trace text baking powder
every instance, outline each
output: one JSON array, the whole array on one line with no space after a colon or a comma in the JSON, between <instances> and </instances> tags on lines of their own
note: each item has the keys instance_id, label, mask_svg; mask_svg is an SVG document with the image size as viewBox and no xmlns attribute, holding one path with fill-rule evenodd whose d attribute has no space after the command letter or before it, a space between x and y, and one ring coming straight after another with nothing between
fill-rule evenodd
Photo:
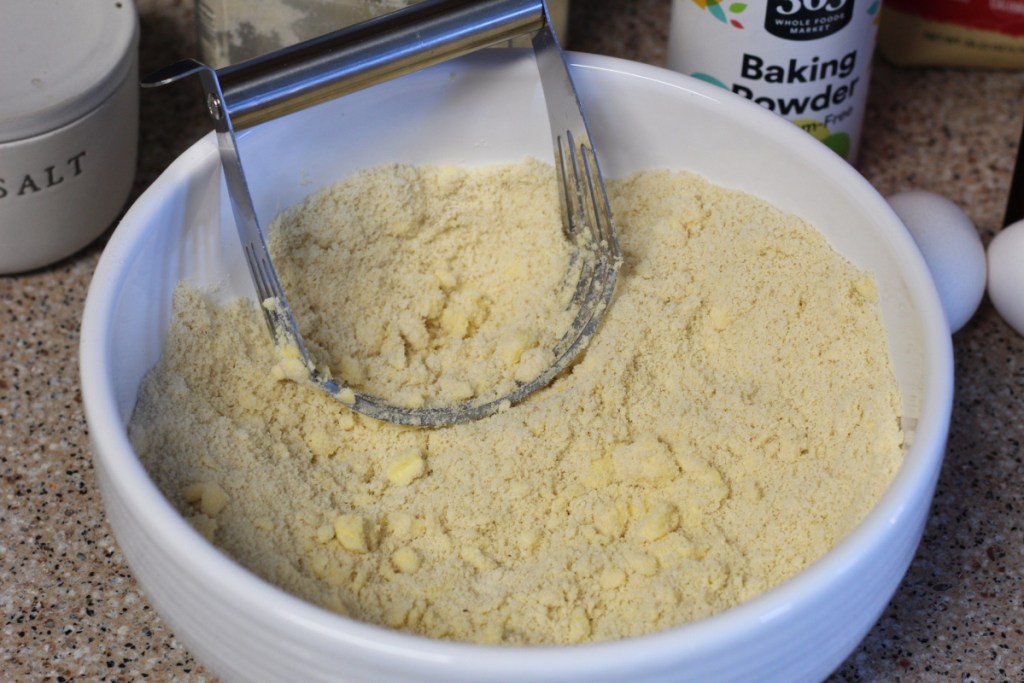
<instances>
[{"instance_id":1,"label":"text baking powder","mask_svg":"<svg viewBox=\"0 0 1024 683\"><path fill-rule=\"evenodd\" d=\"M871 60L876 38L881 0L770 0L754 3L713 0L673 0L668 51L668 67L722 87L755 102L800 126L852 163L856 157L869 84Z\"/></svg>"}]
</instances>

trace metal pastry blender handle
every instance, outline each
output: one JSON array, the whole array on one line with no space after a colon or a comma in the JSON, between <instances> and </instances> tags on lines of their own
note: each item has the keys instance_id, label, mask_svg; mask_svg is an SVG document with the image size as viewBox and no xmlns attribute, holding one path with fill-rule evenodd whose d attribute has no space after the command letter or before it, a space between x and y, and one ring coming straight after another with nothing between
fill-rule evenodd
<instances>
[{"instance_id":1,"label":"metal pastry blender handle","mask_svg":"<svg viewBox=\"0 0 1024 683\"><path fill-rule=\"evenodd\" d=\"M482 418L512 405L553 380L587 344L609 303L621 260L601 176L569 69L555 36L544 0L425 0L404 9L288 47L270 54L216 70L191 58L174 64L143 78L142 87L156 87L198 74L217 135L221 160L237 229L266 322L277 341L295 348L315 382L354 410L377 419L413 426L439 426ZM409 409L392 405L379 398L341 387L317 371L309 356L269 254L246 181L235 133L317 104L531 32L551 126L565 233L587 247L574 300L582 311L555 350L556 361L546 373L497 399L436 408Z\"/></svg>"}]
</instances>

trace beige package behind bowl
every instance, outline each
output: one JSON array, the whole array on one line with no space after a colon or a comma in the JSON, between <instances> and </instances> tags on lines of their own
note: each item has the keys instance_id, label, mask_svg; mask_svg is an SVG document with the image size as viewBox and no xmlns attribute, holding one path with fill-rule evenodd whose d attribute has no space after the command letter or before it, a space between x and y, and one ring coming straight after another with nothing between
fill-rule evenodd
<instances>
[{"instance_id":1,"label":"beige package behind bowl","mask_svg":"<svg viewBox=\"0 0 1024 683\"><path fill-rule=\"evenodd\" d=\"M267 0L257 3L245 0L195 0L200 54L205 62L216 68L254 58L297 43L416 4L416 0ZM547 0L553 26L562 42L567 39L569 0ZM511 41L516 47L530 47L527 37Z\"/></svg>"},{"instance_id":2,"label":"beige package behind bowl","mask_svg":"<svg viewBox=\"0 0 1024 683\"><path fill-rule=\"evenodd\" d=\"M350 412L314 387L283 380L260 316L249 301L217 303L214 294L180 286L163 357L144 382L130 427L131 440L160 488L201 533L252 571L301 597L357 619L441 639L510 644L597 641L634 636L714 614L772 588L824 555L860 521L882 494L902 461L898 392L890 367L874 281L838 255L812 227L754 197L717 187L690 173L649 171L608 183L625 260L616 298L584 357L562 377L518 406L480 421L426 431L381 423ZM514 372L542 331L544 309L530 305L530 285L565 268L545 247L559 229L552 168L540 162L479 168L392 166L366 170L286 211L269 230L273 257L294 300L298 323L329 356L332 369L352 382L468 385L481 359L496 358ZM381 294L406 283L412 287L399 298Z\"/></svg>"}]
</instances>

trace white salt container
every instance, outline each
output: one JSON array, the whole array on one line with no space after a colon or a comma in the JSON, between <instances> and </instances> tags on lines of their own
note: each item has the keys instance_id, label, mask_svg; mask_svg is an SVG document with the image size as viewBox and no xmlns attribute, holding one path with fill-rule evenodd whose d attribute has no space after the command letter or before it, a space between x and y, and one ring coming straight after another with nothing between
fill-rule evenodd
<instances>
[{"instance_id":1,"label":"white salt container","mask_svg":"<svg viewBox=\"0 0 1024 683\"><path fill-rule=\"evenodd\" d=\"M138 127L138 19L132 0L2 0L0 7L0 275L30 270L50 264L81 249L110 227L127 200L135 174Z\"/></svg>"}]
</instances>

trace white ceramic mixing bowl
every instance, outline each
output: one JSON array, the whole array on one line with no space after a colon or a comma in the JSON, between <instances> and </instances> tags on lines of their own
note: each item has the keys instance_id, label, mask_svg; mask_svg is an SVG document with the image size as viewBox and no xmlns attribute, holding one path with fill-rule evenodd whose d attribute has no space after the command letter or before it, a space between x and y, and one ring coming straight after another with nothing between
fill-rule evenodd
<instances>
[{"instance_id":1,"label":"white ceramic mixing bowl","mask_svg":"<svg viewBox=\"0 0 1024 683\"><path fill-rule=\"evenodd\" d=\"M810 681L823 679L850 654L879 616L898 585L920 540L942 459L951 409L952 357L949 335L932 280L914 243L885 201L846 163L803 131L730 93L662 69L609 58L573 55L574 71L607 176L658 167L695 170L716 183L754 193L811 221L848 259L877 276L892 359L902 393L908 441L905 462L885 496L861 524L829 554L777 589L716 616L645 637L568 647L494 647L435 641L356 622L310 605L265 583L211 546L171 507L148 477L125 433L141 378L159 357L170 317L172 288L180 280L217 287L226 295L252 296L222 183L216 141L206 136L173 163L128 212L105 250L89 292L82 329L81 356L83 394L98 475L111 526L135 575L158 611L195 656L227 681L421 680L440 681ZM362 167L390 161L468 164L518 160L528 154L547 160L551 153L545 109L531 55L483 54L436 67L248 131L240 144L262 219Z\"/></svg>"}]
</instances>

